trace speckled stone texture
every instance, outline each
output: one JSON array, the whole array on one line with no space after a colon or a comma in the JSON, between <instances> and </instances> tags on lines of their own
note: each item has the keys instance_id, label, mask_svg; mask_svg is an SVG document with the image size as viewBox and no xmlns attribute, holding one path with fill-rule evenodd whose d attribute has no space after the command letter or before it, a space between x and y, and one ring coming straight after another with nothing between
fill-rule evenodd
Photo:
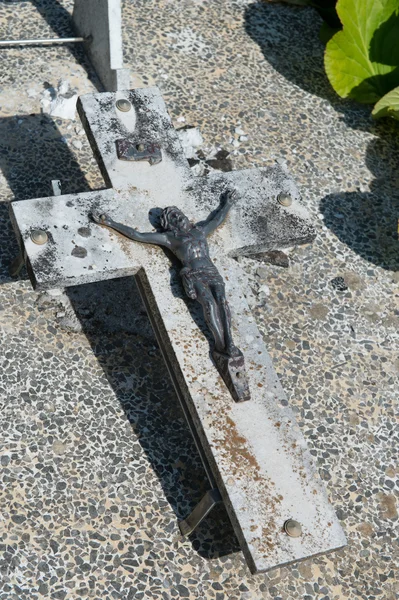
<instances>
[{"instance_id":1,"label":"speckled stone texture","mask_svg":"<svg viewBox=\"0 0 399 600\"><path fill-rule=\"evenodd\" d=\"M399 124L372 121L369 108L339 100L328 85L322 66L323 48L318 39L319 17L311 10L265 2L137 0L123 4L125 62L133 72L132 82L159 85L176 124L198 125L205 139L207 153L218 146L227 149L234 169L286 160L300 187L306 191L307 207L319 221L319 234L314 245L291 252L289 270L240 258L252 282L254 313L285 390L349 540L347 550L258 576L250 576L222 507L216 509L190 541L179 541L175 515L184 516L205 491L205 478L131 280L118 280L70 290L68 297L35 294L25 278L12 282L6 268L17 249L5 205L0 205L2 239L0 259L1 379L1 600L177 598L313 600L360 598L394 600L399 592L394 572L397 567L397 434L396 407L398 371L398 257L395 237L398 199ZM79 122L62 121L40 114L39 98L45 82L55 85L60 77L68 78L80 93L94 91L93 80L68 48L2 50L0 145L1 200L24 199L51 194L50 179L62 179L65 194L97 188L103 184ZM67 30L64 9L73 10L70 2L6 2L1 5L0 36L44 35L52 31L42 14L47 10ZM344 287L330 282L342 276Z\"/></svg>"}]
</instances>

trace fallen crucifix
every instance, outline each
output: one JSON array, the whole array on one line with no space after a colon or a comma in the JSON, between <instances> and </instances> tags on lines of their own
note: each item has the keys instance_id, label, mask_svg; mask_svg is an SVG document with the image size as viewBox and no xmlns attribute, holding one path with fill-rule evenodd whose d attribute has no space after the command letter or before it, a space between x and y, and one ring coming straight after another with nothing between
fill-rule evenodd
<instances>
[{"instance_id":1,"label":"fallen crucifix","mask_svg":"<svg viewBox=\"0 0 399 600\"><path fill-rule=\"evenodd\" d=\"M183 535L189 535L218 501L223 501L249 566L253 573L340 548L347 542L285 396L245 297L246 276L234 258L312 241L315 235L292 178L282 166L193 177L159 92L156 88L81 96L78 111L109 189L11 203L11 217L34 289L56 288L134 275L176 391L212 488L179 526ZM183 266L175 264L167 252L173 252ZM210 234L209 249L205 238Z\"/></svg>"},{"instance_id":2,"label":"fallen crucifix","mask_svg":"<svg viewBox=\"0 0 399 600\"><path fill-rule=\"evenodd\" d=\"M175 206L167 207L162 211L160 221L163 232L140 233L136 230L116 222L105 214L92 213L93 220L135 241L161 246L170 250L184 265L180 272L185 292L189 298L198 300L202 306L206 323L213 335L214 343L212 354L215 364L234 400L239 401L249 400L249 390L242 352L234 345L231 330L231 315L225 292L225 287L222 277L210 258L206 237L222 224L232 203L233 193L227 190L222 197L221 206L204 221L195 225Z\"/></svg>"}]
</instances>

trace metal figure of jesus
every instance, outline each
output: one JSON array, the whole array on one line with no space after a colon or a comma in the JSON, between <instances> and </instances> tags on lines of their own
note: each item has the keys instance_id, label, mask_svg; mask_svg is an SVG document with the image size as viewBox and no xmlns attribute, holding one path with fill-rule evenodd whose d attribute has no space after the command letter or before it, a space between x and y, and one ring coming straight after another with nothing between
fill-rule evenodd
<instances>
[{"instance_id":1,"label":"metal figure of jesus","mask_svg":"<svg viewBox=\"0 0 399 600\"><path fill-rule=\"evenodd\" d=\"M197 300L202 306L205 320L214 338L214 348L212 355L223 378L236 400L243 400L249 398L245 375L244 359L240 350L234 345L231 330L231 315L225 292L225 285L222 277L210 258L207 238L225 219L229 210L234 203L235 193L228 190L221 195L219 208L209 215L207 219L201 223L193 224L179 208L172 206L163 209L160 220L162 231L141 233L135 229L116 222L106 214L91 212L94 222L114 230L134 241L162 246L169 249L179 260L183 266L180 272L185 292L189 298ZM237 392L238 387L242 390Z\"/></svg>"}]
</instances>

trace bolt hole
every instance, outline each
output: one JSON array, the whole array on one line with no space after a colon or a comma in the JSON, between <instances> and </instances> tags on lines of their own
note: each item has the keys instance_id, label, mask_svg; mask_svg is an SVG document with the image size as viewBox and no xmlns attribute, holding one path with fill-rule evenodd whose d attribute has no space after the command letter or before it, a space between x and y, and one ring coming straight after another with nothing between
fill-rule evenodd
<instances>
[{"instance_id":1,"label":"bolt hole","mask_svg":"<svg viewBox=\"0 0 399 600\"><path fill-rule=\"evenodd\" d=\"M236 372L236 378L240 378L241 377L241 373L240 372Z\"/></svg>"}]
</instances>

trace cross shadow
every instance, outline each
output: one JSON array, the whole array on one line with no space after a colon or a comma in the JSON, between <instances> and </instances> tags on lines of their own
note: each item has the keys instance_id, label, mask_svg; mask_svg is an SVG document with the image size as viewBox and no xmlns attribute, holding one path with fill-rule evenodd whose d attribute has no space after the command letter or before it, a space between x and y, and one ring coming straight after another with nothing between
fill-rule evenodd
<instances>
[{"instance_id":1,"label":"cross shadow","mask_svg":"<svg viewBox=\"0 0 399 600\"><path fill-rule=\"evenodd\" d=\"M206 475L163 361L133 277L129 277L68 288L66 292L76 315L97 359L126 414L177 518L185 518L209 487ZM14 200L52 196L51 179L60 179L64 194L89 191L90 187L78 163L66 144L53 120L45 114L0 119L0 171L7 182ZM210 559L239 551L239 546L224 506L215 508L207 518L190 537L194 549L202 556ZM0 284L13 281L8 272L9 266L19 251L9 216L9 202L0 202L0 224L2 231L2 243L0 249ZM144 382L134 393L126 387L126 377ZM149 372L144 372L137 355L142 350L148 358ZM22 278L27 279L24 271Z\"/></svg>"},{"instance_id":2,"label":"cross shadow","mask_svg":"<svg viewBox=\"0 0 399 600\"><path fill-rule=\"evenodd\" d=\"M138 337L137 332L143 333L143 320L148 327L148 319L133 277L128 277L67 288L67 294L89 342L109 382L118 398L163 489L165 496L178 519L185 518L209 488L205 470L202 464L158 346L151 330L148 337ZM240 548L224 506L217 506L190 536L193 547L202 557L210 559L237 552ZM125 383L127 378L140 379L144 382L137 391L126 390ZM146 370L143 363L150 363L150 369ZM137 322L137 315L140 315L141 324Z\"/></svg>"},{"instance_id":3,"label":"cross shadow","mask_svg":"<svg viewBox=\"0 0 399 600\"><path fill-rule=\"evenodd\" d=\"M72 37L76 35L71 15L66 8L62 6L58 0L30 0L32 4L41 16L48 23L55 35L44 36L47 37L55 37L59 38ZM98 91L105 91L85 51L83 43L70 43L63 46L68 48L71 54L78 63L82 65L86 72L88 78ZM26 0L0 0L0 4L15 6L15 11L18 11L18 4L26 3ZM20 53L29 53L30 46L19 46ZM24 38L31 38L29 33L21 36Z\"/></svg>"},{"instance_id":4,"label":"cross shadow","mask_svg":"<svg viewBox=\"0 0 399 600\"><path fill-rule=\"evenodd\" d=\"M44 197L53 195L51 180L61 180L63 193L72 193L91 190L80 167L61 135L54 120L46 114L32 114L28 115L0 119L0 170L9 187L13 200L19 200ZM18 253L18 248L8 214L9 210L8 202L1 202L0 207L0 221L2 232L2 236L0 268L0 283L12 281L8 271L10 263Z\"/></svg>"}]
</instances>

